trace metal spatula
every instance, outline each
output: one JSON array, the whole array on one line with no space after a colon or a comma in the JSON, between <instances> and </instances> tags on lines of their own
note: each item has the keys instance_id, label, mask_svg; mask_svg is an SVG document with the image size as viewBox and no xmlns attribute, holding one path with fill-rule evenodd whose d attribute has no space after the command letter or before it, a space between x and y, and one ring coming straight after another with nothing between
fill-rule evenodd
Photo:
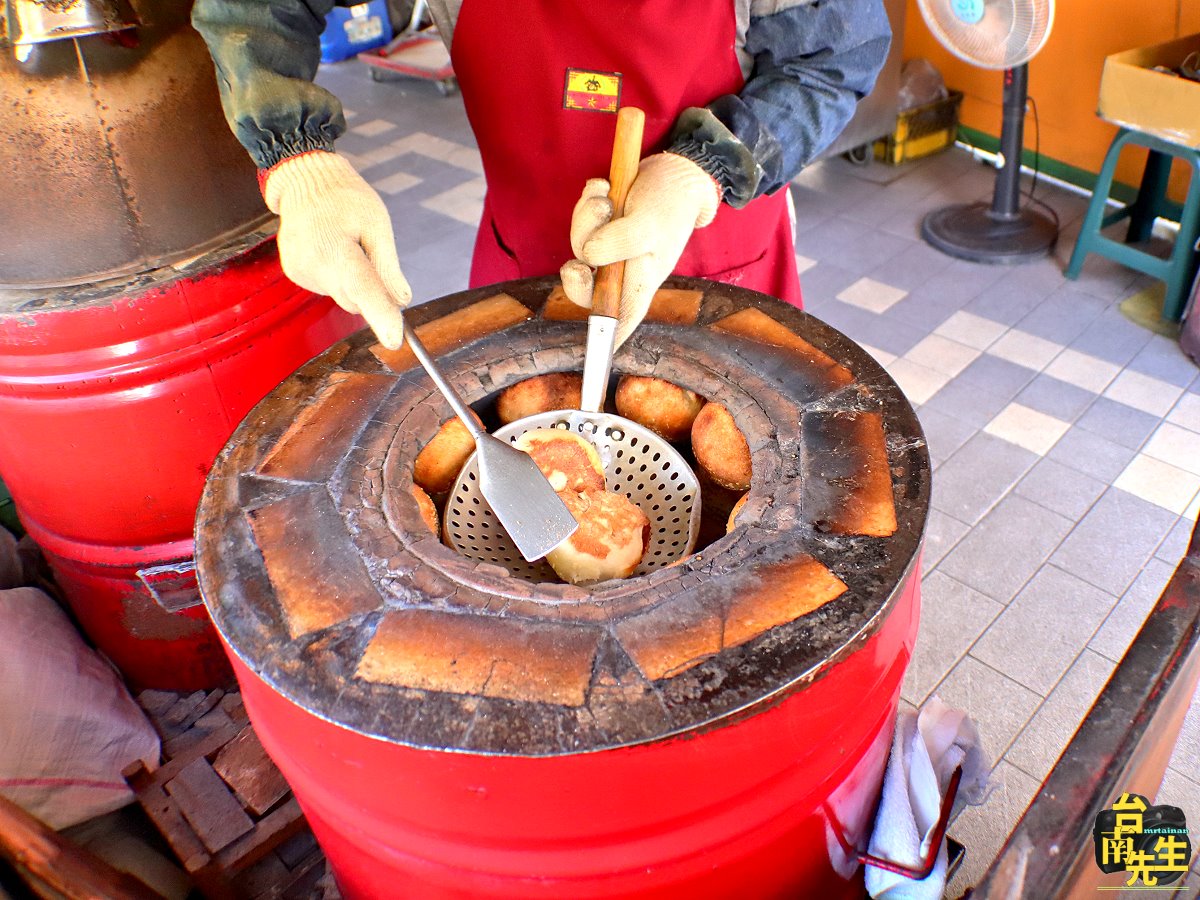
<instances>
[{"instance_id":1,"label":"metal spatula","mask_svg":"<svg viewBox=\"0 0 1200 900\"><path fill-rule=\"evenodd\" d=\"M531 561L541 558L571 536L578 527L578 523L530 456L507 442L489 435L475 420L469 408L445 379L413 330L406 329L406 339L413 352L451 407L467 428L475 442L479 490L524 559Z\"/></svg>"}]
</instances>

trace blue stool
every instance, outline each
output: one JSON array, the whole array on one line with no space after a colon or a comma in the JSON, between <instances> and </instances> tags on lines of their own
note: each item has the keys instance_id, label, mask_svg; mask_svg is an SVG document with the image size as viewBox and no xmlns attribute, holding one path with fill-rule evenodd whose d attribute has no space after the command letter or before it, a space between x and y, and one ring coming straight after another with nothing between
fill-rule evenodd
<instances>
[{"instance_id":1,"label":"blue stool","mask_svg":"<svg viewBox=\"0 0 1200 900\"><path fill-rule=\"evenodd\" d=\"M1120 128L1107 153L1065 275L1070 279L1077 279L1087 253L1097 253L1165 282L1166 290L1162 315L1164 319L1176 321L1181 317L1190 286L1200 264L1200 251L1197 246L1200 235L1200 150L1169 142L1139 131ZM1129 245L1149 238L1155 218L1167 210L1166 192L1172 157L1186 161L1192 169L1188 192L1180 218L1180 229L1169 258L1161 259ZM1147 147L1149 154L1135 201L1108 215L1104 214L1120 152L1128 144ZM1123 244L1102 235L1100 230L1126 218L1131 221Z\"/></svg>"}]
</instances>

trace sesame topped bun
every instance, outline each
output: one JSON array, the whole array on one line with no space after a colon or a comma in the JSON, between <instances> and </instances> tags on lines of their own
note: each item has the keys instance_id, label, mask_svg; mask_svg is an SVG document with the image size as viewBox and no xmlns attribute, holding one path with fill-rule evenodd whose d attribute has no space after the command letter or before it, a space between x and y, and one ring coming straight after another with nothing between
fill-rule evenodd
<instances>
[{"instance_id":1,"label":"sesame topped bun","mask_svg":"<svg viewBox=\"0 0 1200 900\"><path fill-rule=\"evenodd\" d=\"M566 581L577 584L629 577L636 570L642 559L649 541L650 523L646 515L623 495L605 491L578 492L564 491L560 495L580 525L569 539L549 553L546 558L557 574Z\"/></svg>"},{"instance_id":2,"label":"sesame topped bun","mask_svg":"<svg viewBox=\"0 0 1200 900\"><path fill-rule=\"evenodd\" d=\"M515 446L532 457L556 491L599 491L605 488L604 470L598 452L592 444L579 434L561 429L538 429L526 433L517 439Z\"/></svg>"}]
</instances>

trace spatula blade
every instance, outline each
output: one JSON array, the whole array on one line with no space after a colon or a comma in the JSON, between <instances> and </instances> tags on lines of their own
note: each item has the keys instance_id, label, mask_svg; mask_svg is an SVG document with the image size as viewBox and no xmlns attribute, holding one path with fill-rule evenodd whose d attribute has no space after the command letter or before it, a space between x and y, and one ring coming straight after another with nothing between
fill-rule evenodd
<instances>
[{"instance_id":1,"label":"spatula blade","mask_svg":"<svg viewBox=\"0 0 1200 900\"><path fill-rule=\"evenodd\" d=\"M489 435L478 441L477 448L480 491L523 557L530 562L541 558L571 536L578 527L578 523L530 456L506 442Z\"/></svg>"},{"instance_id":2,"label":"spatula blade","mask_svg":"<svg viewBox=\"0 0 1200 900\"><path fill-rule=\"evenodd\" d=\"M589 316L586 343L580 409L586 412L598 413L603 411L605 397L608 390L618 322L617 318L593 314Z\"/></svg>"}]
</instances>

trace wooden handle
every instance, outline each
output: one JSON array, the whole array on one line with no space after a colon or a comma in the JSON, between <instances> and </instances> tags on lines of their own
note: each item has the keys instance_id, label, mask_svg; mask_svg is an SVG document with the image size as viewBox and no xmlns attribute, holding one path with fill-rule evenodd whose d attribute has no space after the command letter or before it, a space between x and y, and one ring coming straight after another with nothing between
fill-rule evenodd
<instances>
[{"instance_id":1,"label":"wooden handle","mask_svg":"<svg viewBox=\"0 0 1200 900\"><path fill-rule=\"evenodd\" d=\"M618 112L611 162L609 199L613 204L613 220L622 216L628 191L637 174L641 155L645 116L643 111L634 107L623 107ZM593 314L616 318L619 314L625 263L621 261L599 268L595 276L592 309Z\"/></svg>"},{"instance_id":2,"label":"wooden handle","mask_svg":"<svg viewBox=\"0 0 1200 900\"><path fill-rule=\"evenodd\" d=\"M71 900L161 900L160 895L132 876L117 870L85 849L71 843L15 804L0 796L0 856L22 869L39 882Z\"/></svg>"}]
</instances>

